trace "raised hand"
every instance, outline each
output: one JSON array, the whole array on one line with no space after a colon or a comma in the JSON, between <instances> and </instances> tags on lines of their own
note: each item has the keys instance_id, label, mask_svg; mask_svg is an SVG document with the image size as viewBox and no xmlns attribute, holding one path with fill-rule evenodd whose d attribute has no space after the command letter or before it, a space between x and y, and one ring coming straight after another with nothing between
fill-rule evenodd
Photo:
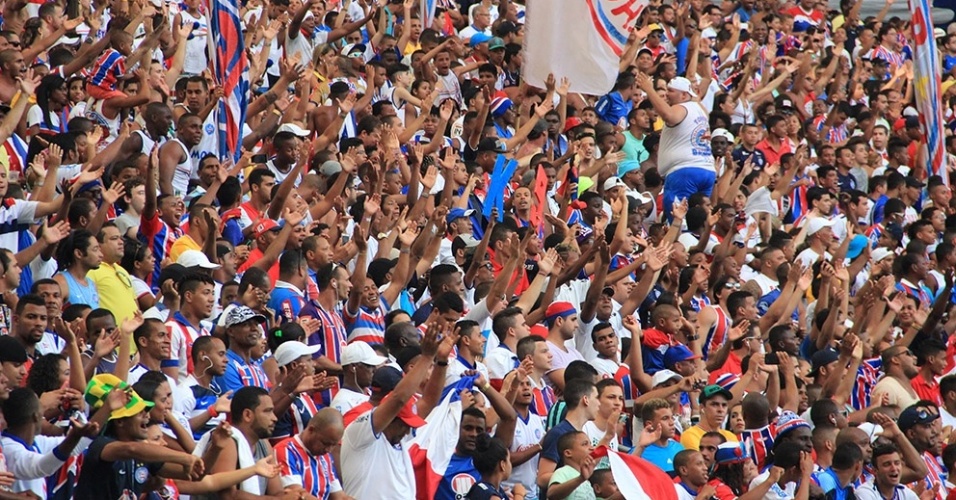
<instances>
[{"instance_id":1,"label":"raised hand","mask_svg":"<svg viewBox=\"0 0 956 500\"><path fill-rule=\"evenodd\" d=\"M428 359L435 359L442 341L443 340L438 337L442 330L441 326L434 322L433 322L428 325L424 336L421 341L420 346L423 355Z\"/></svg>"},{"instance_id":2,"label":"raised hand","mask_svg":"<svg viewBox=\"0 0 956 500\"><path fill-rule=\"evenodd\" d=\"M61 221L49 227L49 222L45 220L43 230L42 238L47 244L51 246L56 244L70 234L70 227L68 221Z\"/></svg>"},{"instance_id":3,"label":"raised hand","mask_svg":"<svg viewBox=\"0 0 956 500\"><path fill-rule=\"evenodd\" d=\"M555 264L560 257L555 249L551 247L538 262L538 270L545 276L551 275Z\"/></svg>"},{"instance_id":4,"label":"raised hand","mask_svg":"<svg viewBox=\"0 0 956 500\"><path fill-rule=\"evenodd\" d=\"M744 319L735 326L731 328L730 332L728 334L728 339L733 342L742 338L749 332L750 323L749 320Z\"/></svg>"},{"instance_id":5,"label":"raised hand","mask_svg":"<svg viewBox=\"0 0 956 500\"><path fill-rule=\"evenodd\" d=\"M103 201L109 205L113 205L115 203L124 196L125 192L125 188L123 183L118 182L113 182L109 189L102 193L102 197Z\"/></svg>"},{"instance_id":6,"label":"raised hand","mask_svg":"<svg viewBox=\"0 0 956 500\"><path fill-rule=\"evenodd\" d=\"M660 424L656 425L651 424L643 427L639 441L640 446L646 447L660 440L662 431L662 427Z\"/></svg>"}]
</instances>

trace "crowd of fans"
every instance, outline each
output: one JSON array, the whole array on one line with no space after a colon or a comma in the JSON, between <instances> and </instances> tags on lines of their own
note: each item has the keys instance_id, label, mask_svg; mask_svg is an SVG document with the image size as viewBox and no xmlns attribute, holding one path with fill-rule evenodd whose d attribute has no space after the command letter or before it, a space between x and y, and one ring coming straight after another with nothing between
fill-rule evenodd
<instances>
[{"instance_id":1,"label":"crowd of fans","mask_svg":"<svg viewBox=\"0 0 956 500\"><path fill-rule=\"evenodd\" d=\"M218 38L207 2L5 0L0 35L0 498L84 499L254 498L317 499L636 499L603 449L642 458L683 499L956 499L948 474L956 465L956 314L956 207L948 178L955 169L956 31L936 28L946 127L944 165L931 168L924 124L915 108L913 27L907 19L887 18L891 0L876 17L860 17L862 0L843 0L836 11L819 0L652 1L633 22L613 88L594 96L573 92L573 75L551 75L542 89L522 81L525 5L511 0L438 0L434 21L424 22L416 0L250 0L239 6L249 83L238 150L220 155L226 96L209 60ZM449 440L423 438L450 421Z\"/></svg>"}]
</instances>

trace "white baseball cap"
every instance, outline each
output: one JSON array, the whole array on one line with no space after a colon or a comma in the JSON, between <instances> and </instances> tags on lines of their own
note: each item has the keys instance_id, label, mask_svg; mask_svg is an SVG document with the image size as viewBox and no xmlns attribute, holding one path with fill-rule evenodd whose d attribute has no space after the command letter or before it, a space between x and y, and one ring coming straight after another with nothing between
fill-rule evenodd
<instances>
[{"instance_id":1,"label":"white baseball cap","mask_svg":"<svg viewBox=\"0 0 956 500\"><path fill-rule=\"evenodd\" d=\"M877 263L889 257L894 255L894 252L886 248L880 247L871 251L870 256L874 263Z\"/></svg>"},{"instance_id":2,"label":"white baseball cap","mask_svg":"<svg viewBox=\"0 0 956 500\"><path fill-rule=\"evenodd\" d=\"M219 269L221 266L217 264L213 264L203 252L198 250L185 250L177 259L176 263L188 268L195 267L199 267L205 269Z\"/></svg>"},{"instance_id":3,"label":"white baseball cap","mask_svg":"<svg viewBox=\"0 0 956 500\"><path fill-rule=\"evenodd\" d=\"M293 123L285 123L278 128L277 133L285 132L289 132L298 137L303 137L308 138L311 134L311 132Z\"/></svg>"},{"instance_id":4,"label":"white baseball cap","mask_svg":"<svg viewBox=\"0 0 956 500\"><path fill-rule=\"evenodd\" d=\"M652 378L652 387L656 387L661 384L668 381L673 380L681 381L683 378L682 376L671 370L665 369L656 372Z\"/></svg>"},{"instance_id":5,"label":"white baseball cap","mask_svg":"<svg viewBox=\"0 0 956 500\"><path fill-rule=\"evenodd\" d=\"M347 345L342 351L340 360L342 365L347 365L359 363L372 366L377 366L385 363L389 359L376 354L372 347L367 343L363 341L356 341Z\"/></svg>"},{"instance_id":6,"label":"white baseball cap","mask_svg":"<svg viewBox=\"0 0 956 500\"><path fill-rule=\"evenodd\" d=\"M824 217L818 217L810 220L807 224L807 236L813 235L818 232L824 228L828 227L832 227L837 223L833 220L831 220Z\"/></svg>"},{"instance_id":7,"label":"white baseball cap","mask_svg":"<svg viewBox=\"0 0 956 500\"><path fill-rule=\"evenodd\" d=\"M730 143L734 143L735 139L734 135L726 129L722 128L718 128L713 130L711 134L711 138L720 136L726 138Z\"/></svg>"},{"instance_id":8,"label":"white baseball cap","mask_svg":"<svg viewBox=\"0 0 956 500\"><path fill-rule=\"evenodd\" d=\"M298 341L289 341L280 345L276 350L273 355L279 367L285 366L294 361L306 355L311 356L318 352L321 346L317 344L310 346Z\"/></svg>"},{"instance_id":9,"label":"white baseball cap","mask_svg":"<svg viewBox=\"0 0 956 500\"><path fill-rule=\"evenodd\" d=\"M687 78L681 77L675 77L669 81L667 86L670 89L688 93L694 98L698 97L692 88L691 83Z\"/></svg>"},{"instance_id":10,"label":"white baseball cap","mask_svg":"<svg viewBox=\"0 0 956 500\"><path fill-rule=\"evenodd\" d=\"M604 183L604 190L607 191L617 187L622 187L627 188L627 186L620 178L616 176L612 176L607 179Z\"/></svg>"}]
</instances>

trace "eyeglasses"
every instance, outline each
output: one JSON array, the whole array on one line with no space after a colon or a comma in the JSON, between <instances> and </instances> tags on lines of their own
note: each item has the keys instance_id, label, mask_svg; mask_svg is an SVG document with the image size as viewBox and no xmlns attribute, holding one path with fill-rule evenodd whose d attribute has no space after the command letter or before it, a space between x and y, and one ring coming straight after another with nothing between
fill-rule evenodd
<instances>
[{"instance_id":1,"label":"eyeglasses","mask_svg":"<svg viewBox=\"0 0 956 500\"><path fill-rule=\"evenodd\" d=\"M117 269L116 274L118 278L128 289L132 289L132 284L131 280L129 276L125 271L120 273Z\"/></svg>"}]
</instances>

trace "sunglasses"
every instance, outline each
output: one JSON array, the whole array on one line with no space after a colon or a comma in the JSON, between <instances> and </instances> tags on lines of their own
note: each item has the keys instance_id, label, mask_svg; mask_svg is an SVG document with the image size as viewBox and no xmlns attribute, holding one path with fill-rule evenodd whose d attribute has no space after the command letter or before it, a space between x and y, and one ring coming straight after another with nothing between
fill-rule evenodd
<instances>
[{"instance_id":1,"label":"sunglasses","mask_svg":"<svg viewBox=\"0 0 956 500\"><path fill-rule=\"evenodd\" d=\"M727 282L729 283L725 283L724 288L729 289L736 289L740 290L741 286L739 282Z\"/></svg>"}]
</instances>

